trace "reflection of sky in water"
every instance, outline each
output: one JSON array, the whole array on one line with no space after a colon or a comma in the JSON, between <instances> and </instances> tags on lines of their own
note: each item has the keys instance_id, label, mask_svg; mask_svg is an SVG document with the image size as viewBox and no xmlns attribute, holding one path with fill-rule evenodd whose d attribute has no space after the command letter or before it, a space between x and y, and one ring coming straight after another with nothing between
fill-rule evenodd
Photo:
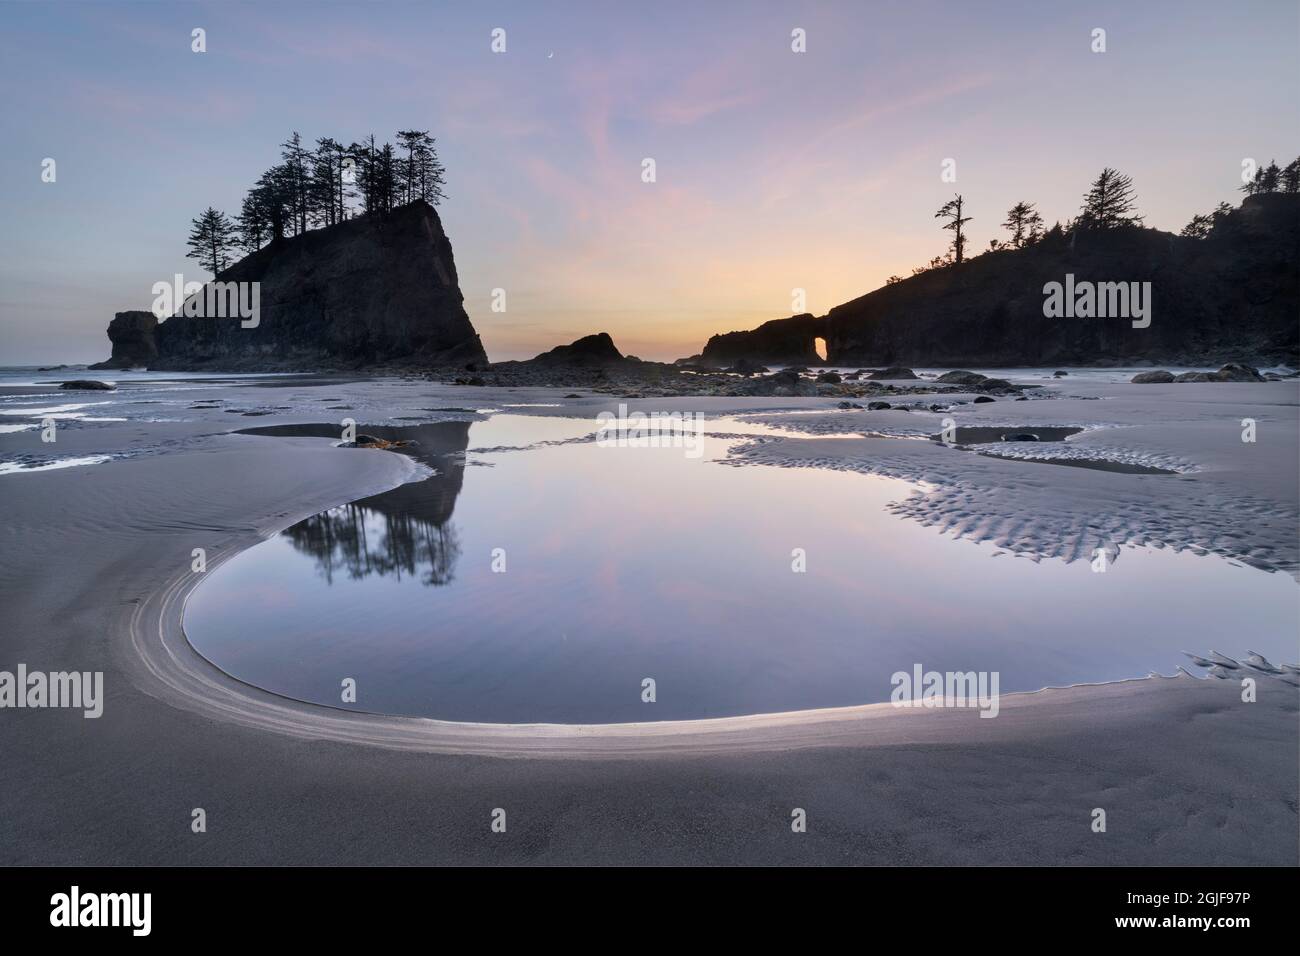
<instances>
[{"instance_id":1,"label":"reflection of sky in water","mask_svg":"<svg viewBox=\"0 0 1300 956\"><path fill-rule=\"evenodd\" d=\"M237 677L294 697L337 705L342 678L357 678L358 709L481 721L601 722L703 717L886 701L893 671L913 669L1000 671L1002 692L1173 672L1183 650L1243 655L1247 646L1277 661L1295 661L1298 608L1296 582L1208 557L1127 548L1106 574L1092 573L1088 562L1031 561L952 539L883 510L912 489L902 481L811 469L718 466L708 459L725 453L725 441L709 441L705 457L690 459L679 448L603 448L589 442L469 455L494 467L462 467L457 451L573 438L593 431L594 421L501 415L420 447L441 474L332 512L336 523L317 516L231 560L191 595L186 630L200 651ZM641 680L656 679L658 703L640 703ZM807 573L791 572L793 548L807 551ZM506 549L507 573L490 570L496 547Z\"/></svg>"}]
</instances>

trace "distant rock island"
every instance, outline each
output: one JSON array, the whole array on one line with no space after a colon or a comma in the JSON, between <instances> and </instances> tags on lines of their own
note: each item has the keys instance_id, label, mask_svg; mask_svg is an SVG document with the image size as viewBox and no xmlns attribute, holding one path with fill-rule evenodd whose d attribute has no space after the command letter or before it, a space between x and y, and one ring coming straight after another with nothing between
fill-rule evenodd
<instances>
[{"instance_id":1,"label":"distant rock island","mask_svg":"<svg viewBox=\"0 0 1300 956\"><path fill-rule=\"evenodd\" d=\"M108 326L113 356L94 368L114 369L141 366L160 370L283 371L405 366L431 368L487 364L487 355L465 310L452 249L435 208L421 199L380 215L366 215L270 242L219 273L216 282L260 282L260 315L256 327L242 327L238 318L189 317L178 313L160 322L148 311L119 312Z\"/></svg>"},{"instance_id":2,"label":"distant rock island","mask_svg":"<svg viewBox=\"0 0 1300 956\"><path fill-rule=\"evenodd\" d=\"M713 335L699 355L680 361L724 367L738 363L852 366L1045 366L1111 364L1212 364L1231 361L1298 364L1300 355L1300 195L1273 192L1247 196L1240 207L1223 212L1203 239L1139 227L1067 233L1057 228L1026 248L1003 248L901 279L832 309L824 316L803 315L766 322L752 330ZM1045 317L1044 284L1064 281L1068 273L1078 282L1151 282L1152 320L1148 328L1135 328L1123 318ZM817 338L825 340L826 359L815 354Z\"/></svg>"}]
</instances>

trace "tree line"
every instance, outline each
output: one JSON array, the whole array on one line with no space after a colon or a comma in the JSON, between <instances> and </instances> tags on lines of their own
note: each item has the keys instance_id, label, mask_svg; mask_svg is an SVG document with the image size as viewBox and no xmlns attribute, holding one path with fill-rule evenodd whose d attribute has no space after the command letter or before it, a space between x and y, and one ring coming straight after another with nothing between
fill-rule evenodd
<instances>
[{"instance_id":1,"label":"tree line","mask_svg":"<svg viewBox=\"0 0 1300 956\"><path fill-rule=\"evenodd\" d=\"M251 253L268 243L363 215L385 215L397 207L420 199L437 206L444 197L445 170L429 132L411 129L397 132L397 144L378 145L373 133L364 140L345 145L331 137L317 138L314 148L305 144L296 130L281 146L281 161L262 174L243 199L239 215L233 218L210 206L191 222L187 257L194 258L215 275L225 269L239 254Z\"/></svg>"},{"instance_id":2,"label":"tree line","mask_svg":"<svg viewBox=\"0 0 1300 956\"><path fill-rule=\"evenodd\" d=\"M1010 232L1010 237L1004 240L992 239L988 251L1025 248L1038 242L1046 235L1142 226L1143 217L1136 213L1136 197L1131 178L1108 166L1094 180L1085 195L1079 215L1063 224L1058 222L1048 231L1044 232L1043 221L1033 203L1019 201L1008 212L1002 227ZM934 218L944 220L943 229L953 232L953 236L945 253L932 259L926 266L913 268L913 275L939 268L961 265L966 259L967 234L966 225L974 218L965 214L966 207L964 197L958 193L936 212ZM1260 169L1240 188L1249 195L1271 192L1300 193L1300 157L1281 169L1274 161ZM1205 238L1232 208L1228 203L1221 203L1211 214L1195 215L1179 235L1190 238ZM890 276L888 283L902 281L900 276Z\"/></svg>"},{"instance_id":3,"label":"tree line","mask_svg":"<svg viewBox=\"0 0 1300 956\"><path fill-rule=\"evenodd\" d=\"M1246 180L1239 189L1248 195L1254 195L1277 192L1292 194L1300 193L1300 157L1280 169L1274 160L1265 167L1257 168L1253 177ZM1232 205L1222 201L1210 214L1196 214L1180 233L1181 236L1200 239L1207 238L1232 210Z\"/></svg>"}]
</instances>

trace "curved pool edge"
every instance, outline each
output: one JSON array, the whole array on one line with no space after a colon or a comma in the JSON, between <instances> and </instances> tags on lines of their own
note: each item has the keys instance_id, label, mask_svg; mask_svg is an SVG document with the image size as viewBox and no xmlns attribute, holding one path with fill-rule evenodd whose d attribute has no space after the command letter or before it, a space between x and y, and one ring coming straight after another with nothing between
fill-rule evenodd
<instances>
[{"instance_id":1,"label":"curved pool edge","mask_svg":"<svg viewBox=\"0 0 1300 956\"><path fill-rule=\"evenodd\" d=\"M245 683L220 669L191 646L182 628L185 602L206 577L184 569L135 606L124 625L135 682L154 697L207 718L295 738L415 752L506 757L609 758L778 751L798 748L884 746L1003 739L1013 726L1017 735L1059 732L1058 722L1046 716L1070 718L1068 711L1082 710L1090 723L1120 721L1133 709L1099 699L1146 697L1159 686L1211 685L1187 676L1149 677L1001 695L999 717L981 720L975 708L901 708L882 703L714 718L606 724L512 724L468 722L367 713L300 701ZM248 547L233 543L209 558L207 575Z\"/></svg>"}]
</instances>

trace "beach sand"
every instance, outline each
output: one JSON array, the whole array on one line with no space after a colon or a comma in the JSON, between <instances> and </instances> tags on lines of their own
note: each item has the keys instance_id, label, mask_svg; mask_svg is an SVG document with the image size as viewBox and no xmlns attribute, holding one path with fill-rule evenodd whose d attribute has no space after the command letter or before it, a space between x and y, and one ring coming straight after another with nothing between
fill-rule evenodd
<instances>
[{"instance_id":1,"label":"beach sand","mask_svg":"<svg viewBox=\"0 0 1300 956\"><path fill-rule=\"evenodd\" d=\"M1258 703L1243 704L1237 681L1157 678L1003 696L998 719L979 719L975 710L903 710L884 705L688 723L577 727L469 725L353 714L288 701L231 680L192 651L178 628L193 548L207 548L211 566L305 516L412 479L419 468L399 453L337 449L323 441L234 435L232 428L353 415L361 424L413 407L558 402L563 390L498 393L423 384L338 382L290 390L355 412L295 410L250 418L202 410L179 422L71 424L59 437L58 455L124 455L104 464L0 477L4 546L0 553L0 667L104 672L106 702L98 720L67 709L0 712L0 862L8 864L696 864L1296 864L1299 711L1295 687L1260 679ZM1198 525L1167 517L1188 502L1146 502L1167 546L1202 547L1295 572L1296 386L1272 385L1095 386L1115 424L1147 428L1163 459L1194 467L1182 489L1239 520L1197 544ZM1062 386L1081 397L1053 402L965 406L962 424L1013 414L1062 423L1098 414L1085 386ZM998 537L997 503L976 493L1033 466L972 456L962 493L993 517L945 530ZM1249 464L1203 425L1249 415L1274 424L1278 439ZM730 410L825 409L826 400L646 399L641 408ZM755 464L819 464L832 449L795 439L755 446ZM1098 472L1069 468L1071 475L1046 522L1088 507ZM243 386L210 393L238 406L278 401L277 390ZM0 451L29 450L31 433L0 434ZM572 402L590 415L612 404L603 397ZM1044 542L1021 530L1007 545L1032 549ZM791 832L791 809L807 810L807 833ZM507 833L490 832L491 811L507 810ZM191 810L206 810L207 833L191 833ZM950 480L934 462L932 499ZM1106 833L1090 828L1097 807L1106 810ZM1283 528L1256 529L1260 514Z\"/></svg>"}]
</instances>

